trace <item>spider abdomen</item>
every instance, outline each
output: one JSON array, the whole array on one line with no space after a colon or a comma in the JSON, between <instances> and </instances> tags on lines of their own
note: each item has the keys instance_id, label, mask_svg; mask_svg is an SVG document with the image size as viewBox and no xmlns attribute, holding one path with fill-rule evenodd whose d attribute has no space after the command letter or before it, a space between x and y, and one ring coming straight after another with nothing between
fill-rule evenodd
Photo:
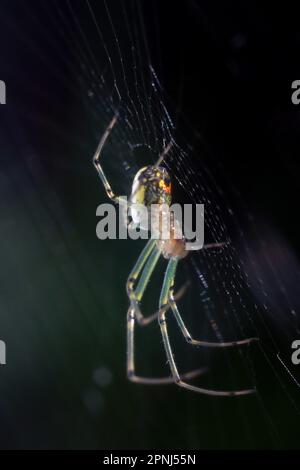
<instances>
[{"instance_id":1,"label":"spider abdomen","mask_svg":"<svg viewBox=\"0 0 300 470\"><path fill-rule=\"evenodd\" d=\"M170 205L171 201L171 179L166 169L159 166L148 166L139 170L134 179L132 187L131 198L131 202L145 205L148 209L153 204L165 204Z\"/></svg>"}]
</instances>

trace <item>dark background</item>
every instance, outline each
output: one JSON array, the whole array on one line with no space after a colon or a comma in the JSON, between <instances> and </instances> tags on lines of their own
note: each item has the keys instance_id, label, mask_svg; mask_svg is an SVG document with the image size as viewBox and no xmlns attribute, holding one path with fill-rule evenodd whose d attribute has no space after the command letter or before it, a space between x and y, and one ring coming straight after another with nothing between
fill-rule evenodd
<instances>
[{"instance_id":1,"label":"dark background","mask_svg":"<svg viewBox=\"0 0 300 470\"><path fill-rule=\"evenodd\" d=\"M141 246L125 241L99 242L95 236L95 206L106 199L89 162L96 143L89 112L76 85L80 68L69 67L68 60L72 55L72 43L62 40L50 11L57 5L51 2L2 1L0 7L0 79L5 80L7 88L7 105L0 108L1 210L0 338L7 342L7 365L0 368L0 448L103 448L207 448L211 449L266 448L298 448L297 425L299 416L293 403L297 401L299 391L284 371L278 370L292 400L281 389L264 362L259 375L265 375L267 383L258 399L247 398L243 401L196 396L173 387L146 387L130 384L125 378L125 316L127 305L124 284ZM278 234L293 253L296 267L299 253L298 188L299 110L291 102L291 82L299 78L299 36L296 12L286 4L270 8L261 2L183 1L140 1L151 57L174 110L178 110L178 128L193 130L194 145L203 138L212 157L194 155L192 164L200 170L203 158L226 186L228 178L263 226L272 226L267 235ZM149 342L144 344L145 362L161 357ZM93 4L100 24L104 7L100 0ZM118 17L119 1L110 4L113 16ZM74 2L80 11L86 3ZM66 2L62 1L62 13L66 15ZM290 284L295 286L296 271Z\"/></svg>"}]
</instances>

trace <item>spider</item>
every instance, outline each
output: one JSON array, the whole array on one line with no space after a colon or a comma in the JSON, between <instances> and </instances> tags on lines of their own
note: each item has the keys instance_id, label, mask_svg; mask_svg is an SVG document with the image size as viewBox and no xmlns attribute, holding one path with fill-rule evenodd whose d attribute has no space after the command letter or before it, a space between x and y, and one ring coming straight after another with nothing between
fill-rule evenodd
<instances>
[{"instance_id":1,"label":"spider","mask_svg":"<svg viewBox=\"0 0 300 470\"><path fill-rule=\"evenodd\" d=\"M174 284L177 266L180 260L186 257L188 253L184 236L180 239L174 237L174 224L170 225L170 235L168 239L150 239L142 251L127 280L126 289L130 304L127 315L127 375L129 380L137 383L150 384L163 384L174 383L186 389L203 394L215 396L238 396L251 394L255 392L255 388L230 391L214 390L199 387L186 382L206 371L206 369L198 369L183 374L179 373L173 354L168 332L166 317L167 312L171 310L186 341L194 346L217 348L222 348L246 345L258 340L258 338L249 338L236 341L224 342L211 342L193 339L188 330L179 312L176 301L185 293L185 285L174 295ZM134 330L136 320L141 326L145 326L158 318L164 347L171 373L170 377L149 378L136 375L135 370L134 347ZM171 204L171 179L166 169L162 166L162 162L169 151L172 143L165 147L156 164L141 168L134 177L129 204L138 202L145 205L149 209L152 204ZM161 256L168 260L168 262L160 295L158 312L150 316L144 317L139 306L150 278ZM119 115L115 115L110 122L101 138L93 158L93 163L103 184L108 197L115 203L120 204L124 203L124 197L115 195L105 174L100 163L100 159L104 145L117 121ZM223 246L225 243L214 243L202 246L204 250Z\"/></svg>"}]
</instances>

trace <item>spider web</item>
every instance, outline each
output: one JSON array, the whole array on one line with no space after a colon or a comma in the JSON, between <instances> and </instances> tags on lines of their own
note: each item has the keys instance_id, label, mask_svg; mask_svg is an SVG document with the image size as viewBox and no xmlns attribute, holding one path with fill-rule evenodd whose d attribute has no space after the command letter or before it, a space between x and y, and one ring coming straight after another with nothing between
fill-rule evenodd
<instances>
[{"instance_id":1,"label":"spider web","mask_svg":"<svg viewBox=\"0 0 300 470\"><path fill-rule=\"evenodd\" d=\"M91 131L91 149L95 147L113 115L118 112L118 120L105 149L104 167L116 193L129 195L131 182L138 169L146 163L156 162L157 157L171 141L173 146L163 162L176 182L175 196L188 202L205 204L205 243L228 241L226 247L193 253L184 261L186 273L192 284L188 314L184 315L194 337L209 340L229 341L255 336L260 338L259 344L237 348L236 352L226 350L222 351L228 373L222 374L222 368L217 366L212 373L212 386L222 388L221 381L231 388L241 388L241 382L258 388L255 411L262 414L265 429L276 446L280 444L280 424L276 415L276 402L286 409L299 410L297 402L297 373L290 365L289 354L291 343L299 332L298 301L296 285L299 274L296 258L281 236L261 221L257 221L249 212L231 181L226 179L226 171L212 154L204 140L197 141L188 125L177 126L178 108L168 101L159 76L152 63L149 41L144 24L143 11L139 2L71 1L43 3L41 9L52 19L58 50L61 39L69 45L72 54L62 59L78 78L71 85L85 103ZM244 404L238 404L246 429L251 429L249 410ZM220 425L221 406L215 402L213 406ZM213 362L212 353L205 350L206 359ZM235 369L234 353L242 363ZM196 399L192 398L193 405L188 404L187 408L191 413ZM277 396L272 402L268 399L270 392ZM201 168L194 162L199 160L201 154ZM247 371L245 383L240 377Z\"/></svg>"}]
</instances>

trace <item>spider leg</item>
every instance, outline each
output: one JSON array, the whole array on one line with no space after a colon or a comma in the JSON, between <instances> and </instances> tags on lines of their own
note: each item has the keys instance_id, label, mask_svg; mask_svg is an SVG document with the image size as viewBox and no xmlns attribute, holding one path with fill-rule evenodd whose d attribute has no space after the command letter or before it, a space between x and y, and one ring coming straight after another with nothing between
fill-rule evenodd
<instances>
[{"instance_id":1,"label":"spider leg","mask_svg":"<svg viewBox=\"0 0 300 470\"><path fill-rule=\"evenodd\" d=\"M129 380L136 383L151 384L149 385L173 384L174 380L172 376L166 377L151 378L138 376L135 373L135 366L134 343L134 338L135 316L135 311L134 307L130 306L128 311L127 318L127 375ZM190 371L183 375L183 378L186 380L192 379L206 371L205 367L197 370Z\"/></svg>"},{"instance_id":2,"label":"spider leg","mask_svg":"<svg viewBox=\"0 0 300 470\"><path fill-rule=\"evenodd\" d=\"M154 320L153 316L146 318L142 315L139 307L139 303L143 295L147 285L160 256L160 251L156 247L156 240L149 240L139 257L128 278L126 286L127 294L130 300L131 307L134 307L135 316L140 325L144 326ZM135 285L140 275L140 278L137 286L135 289Z\"/></svg>"},{"instance_id":3,"label":"spider leg","mask_svg":"<svg viewBox=\"0 0 300 470\"><path fill-rule=\"evenodd\" d=\"M159 250L155 249L156 241L150 239L144 248L139 257L127 280L126 288L128 296L130 300L130 306L127 315L127 373L128 379L134 382L149 384L157 384L172 383L173 381L171 377L161 378L144 378L140 377L135 374L134 345L134 330L136 318L139 318L142 325L142 320L146 320L142 315L139 308L138 303L141 298L152 273L159 258L160 254ZM137 296L134 290L134 286L142 270L143 271L139 285Z\"/></svg>"},{"instance_id":4,"label":"spider leg","mask_svg":"<svg viewBox=\"0 0 300 470\"><path fill-rule=\"evenodd\" d=\"M172 147L173 145L173 141L171 140L168 144L163 150L159 156L159 157L155 165L158 166L159 166L166 156Z\"/></svg>"},{"instance_id":5,"label":"spider leg","mask_svg":"<svg viewBox=\"0 0 300 470\"><path fill-rule=\"evenodd\" d=\"M140 326L145 326L149 324L158 317L158 311L148 317L144 317L140 309L139 304L142 298L150 278L160 257L160 251L155 247L156 243L155 240L150 240L145 247L138 259L128 278L126 288L131 305L134 307L136 319ZM178 299L182 297L189 283L185 283L175 295L174 298ZM140 275L140 278L135 289L135 285Z\"/></svg>"},{"instance_id":6,"label":"spider leg","mask_svg":"<svg viewBox=\"0 0 300 470\"><path fill-rule=\"evenodd\" d=\"M218 348L231 347L239 346L252 343L253 342L259 341L259 338L255 337L248 338L241 340L225 342L214 342L198 340L193 339L186 327L184 322L180 314L176 303L176 299L173 293L173 284L169 291L169 303L178 325L184 337L188 343L197 346Z\"/></svg>"},{"instance_id":7,"label":"spider leg","mask_svg":"<svg viewBox=\"0 0 300 470\"><path fill-rule=\"evenodd\" d=\"M157 318L159 314L159 310L146 318L142 313L139 304L142 298L147 285L160 256L160 251L150 246L146 246L145 251L143 251L131 273L128 278L126 288L131 305L134 306L136 319L140 326L147 326ZM174 296L174 300L179 300L184 294L189 284L187 281ZM136 288L134 287L141 270L142 274ZM167 310L172 306L169 304L166 310Z\"/></svg>"},{"instance_id":8,"label":"spider leg","mask_svg":"<svg viewBox=\"0 0 300 470\"><path fill-rule=\"evenodd\" d=\"M135 323L136 319L141 325L148 325L152 320L158 316L158 312L150 317L144 318L140 310L138 303L141 301L147 285L160 256L160 250L157 249L155 240L150 240L147 244L139 257L137 262L130 274L127 283L127 290L130 301L130 305L127 316L127 374L130 381L148 384L167 384L175 382L172 377L150 378L142 377L135 375L134 342L134 333ZM195 377L204 371L204 368L189 372L184 376L187 380ZM133 286L141 272L142 272L136 289L134 290ZM183 288L177 293L183 295Z\"/></svg>"},{"instance_id":9,"label":"spider leg","mask_svg":"<svg viewBox=\"0 0 300 470\"><path fill-rule=\"evenodd\" d=\"M102 150L111 132L117 121L118 116L119 115L115 114L105 131L101 138L97 148L93 157L93 163L104 186L106 192L109 198L115 202L121 204L124 200L124 196L116 196L113 191L100 163L100 159L102 152Z\"/></svg>"},{"instance_id":10,"label":"spider leg","mask_svg":"<svg viewBox=\"0 0 300 470\"><path fill-rule=\"evenodd\" d=\"M179 386L199 393L214 396L238 396L251 394L255 392L255 389L247 389L236 391L226 391L214 390L203 388L186 383L184 377L179 374L174 358L170 342L167 328L166 315L165 316L166 308L170 294L170 290L173 286L178 260L179 259L171 258L168 264L160 297L160 305L159 322L165 349L174 382Z\"/></svg>"},{"instance_id":11,"label":"spider leg","mask_svg":"<svg viewBox=\"0 0 300 470\"><path fill-rule=\"evenodd\" d=\"M175 293L173 298L174 298L175 301L180 300L180 298L182 298L186 291L189 286L189 282L187 282L183 285L182 285L180 289ZM150 316L146 318L143 317L143 321L142 326L147 325L154 320L158 318L160 312L158 309L155 313ZM171 304L169 303L167 304L165 312L166 312L171 308Z\"/></svg>"},{"instance_id":12,"label":"spider leg","mask_svg":"<svg viewBox=\"0 0 300 470\"><path fill-rule=\"evenodd\" d=\"M214 248L221 248L225 246L229 245L229 242L218 242L214 243L211 243L203 245L202 250L204 250Z\"/></svg>"}]
</instances>

